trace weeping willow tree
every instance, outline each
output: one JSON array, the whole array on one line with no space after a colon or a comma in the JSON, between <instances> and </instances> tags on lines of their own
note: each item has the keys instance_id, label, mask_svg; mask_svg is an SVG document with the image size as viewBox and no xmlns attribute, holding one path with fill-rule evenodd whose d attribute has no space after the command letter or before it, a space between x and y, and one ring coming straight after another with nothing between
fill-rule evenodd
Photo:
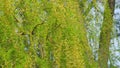
<instances>
[{"instance_id":1,"label":"weeping willow tree","mask_svg":"<svg viewBox=\"0 0 120 68\"><path fill-rule=\"evenodd\" d=\"M99 54L98 58L99 56L98 60L100 67L101 68L108 68L108 64L109 54L109 49L110 45L111 35L113 23L113 16L114 12L115 0L106 0L105 8L104 13L104 18L103 23L101 29L100 37L99 48Z\"/></svg>"},{"instance_id":2,"label":"weeping willow tree","mask_svg":"<svg viewBox=\"0 0 120 68\"><path fill-rule=\"evenodd\" d=\"M0 67L5 68L96 68L98 65L94 62L92 54L89 46L88 43L86 35L86 30L84 24L84 18L81 12L81 8L79 6L79 1L77 0L62 0L64 1L58 0L48 0L50 1L44 0L1 0L0 5Z\"/></svg>"}]
</instances>

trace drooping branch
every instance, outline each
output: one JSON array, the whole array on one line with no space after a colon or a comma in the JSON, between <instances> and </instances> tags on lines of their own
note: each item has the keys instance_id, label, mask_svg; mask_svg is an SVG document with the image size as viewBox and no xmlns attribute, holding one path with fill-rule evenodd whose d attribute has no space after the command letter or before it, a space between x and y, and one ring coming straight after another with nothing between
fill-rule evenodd
<instances>
[{"instance_id":1,"label":"drooping branch","mask_svg":"<svg viewBox=\"0 0 120 68\"><path fill-rule=\"evenodd\" d=\"M109 50L111 35L112 30L113 24L112 26L113 22L113 18L114 10L115 0L108 0L105 7L104 14L104 18L102 26L100 35L99 48L98 60L100 68L108 68L108 64L109 54Z\"/></svg>"}]
</instances>

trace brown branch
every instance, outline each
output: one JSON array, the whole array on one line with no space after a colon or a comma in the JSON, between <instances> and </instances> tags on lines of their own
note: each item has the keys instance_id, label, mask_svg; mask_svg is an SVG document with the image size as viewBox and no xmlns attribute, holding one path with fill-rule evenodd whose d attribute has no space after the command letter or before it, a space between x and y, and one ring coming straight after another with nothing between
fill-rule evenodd
<instances>
[{"instance_id":1,"label":"brown branch","mask_svg":"<svg viewBox=\"0 0 120 68\"><path fill-rule=\"evenodd\" d=\"M34 32L37 28L39 26L45 23L43 22L34 26L32 31L31 34L34 35Z\"/></svg>"}]
</instances>

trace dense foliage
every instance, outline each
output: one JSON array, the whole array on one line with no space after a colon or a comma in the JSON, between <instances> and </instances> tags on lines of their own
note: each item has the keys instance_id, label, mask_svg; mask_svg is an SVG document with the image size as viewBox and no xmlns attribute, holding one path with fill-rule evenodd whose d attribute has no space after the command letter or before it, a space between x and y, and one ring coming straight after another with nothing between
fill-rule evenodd
<instances>
[{"instance_id":1,"label":"dense foliage","mask_svg":"<svg viewBox=\"0 0 120 68\"><path fill-rule=\"evenodd\" d=\"M115 37L115 28L113 29L114 24L113 15L114 17L114 12L115 0L1 0L0 3L0 68L107 68L110 66L114 68L115 67L112 62L114 62L112 58L113 58L110 48L111 43L110 43L112 38ZM108 65L108 61L110 61L110 65ZM113 32L111 31L114 30Z\"/></svg>"},{"instance_id":2,"label":"dense foliage","mask_svg":"<svg viewBox=\"0 0 120 68\"><path fill-rule=\"evenodd\" d=\"M1 0L0 9L0 37L0 66L3 68L79 68L92 67L96 67L96 63L93 60L92 54L90 48L89 48L87 39L86 35L86 31L84 25L84 19L82 13L81 15L81 10L79 7L79 2L76 0L75 1L71 0L62 1L58 0L59 1L53 0L50 1L44 0Z\"/></svg>"}]
</instances>

